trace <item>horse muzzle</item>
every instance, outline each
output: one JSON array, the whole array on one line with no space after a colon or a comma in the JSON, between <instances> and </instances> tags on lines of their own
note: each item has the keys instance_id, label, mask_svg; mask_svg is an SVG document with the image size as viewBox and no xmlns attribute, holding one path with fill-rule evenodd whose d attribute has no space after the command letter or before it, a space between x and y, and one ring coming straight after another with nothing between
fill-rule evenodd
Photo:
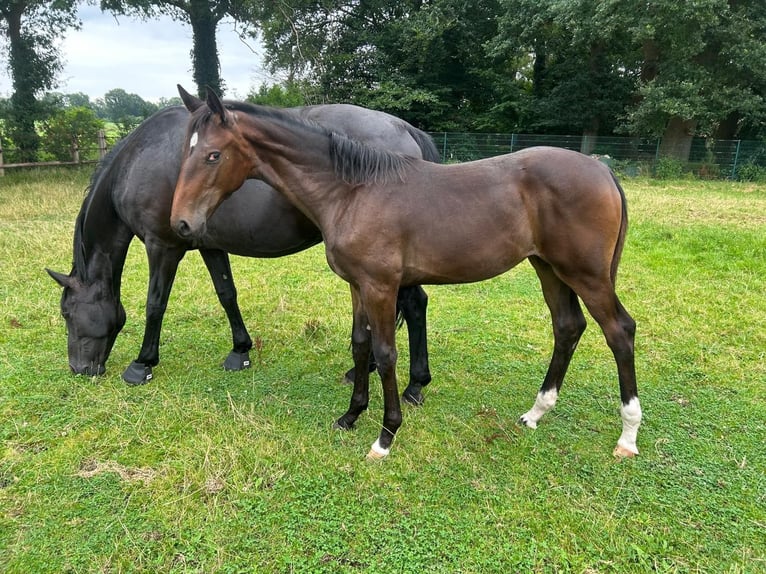
<instances>
[{"instance_id":1,"label":"horse muzzle","mask_svg":"<svg viewBox=\"0 0 766 574\"><path fill-rule=\"evenodd\" d=\"M178 236L184 239L188 239L189 240L197 238L203 235L206 229L206 224L204 220L200 222L195 222L191 220L183 218L171 220L171 226Z\"/></svg>"}]
</instances>

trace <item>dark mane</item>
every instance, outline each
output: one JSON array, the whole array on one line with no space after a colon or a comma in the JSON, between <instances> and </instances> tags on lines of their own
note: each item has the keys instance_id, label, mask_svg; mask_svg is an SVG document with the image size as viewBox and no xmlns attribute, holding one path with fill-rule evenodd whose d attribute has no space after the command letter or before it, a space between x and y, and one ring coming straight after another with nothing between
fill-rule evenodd
<instances>
[{"instance_id":1,"label":"dark mane","mask_svg":"<svg viewBox=\"0 0 766 574\"><path fill-rule=\"evenodd\" d=\"M73 242L73 251L72 274L82 281L86 280L88 256L86 252L86 245L84 239L84 230L87 218L99 216L91 213L92 206L99 199L99 194L107 194L111 191L115 177L119 177L118 169L113 169L115 160L120 157L121 150L131 142L131 136L120 139L99 163L90 180L83 203L76 218Z\"/></svg>"},{"instance_id":2,"label":"dark mane","mask_svg":"<svg viewBox=\"0 0 766 574\"><path fill-rule=\"evenodd\" d=\"M391 152L370 146L333 132L329 134L330 140L330 155L336 175L348 184L384 183L395 179L404 183L407 168L414 162L415 158Z\"/></svg>"},{"instance_id":3,"label":"dark mane","mask_svg":"<svg viewBox=\"0 0 766 574\"><path fill-rule=\"evenodd\" d=\"M335 174L348 184L379 183L394 180L404 181L406 170L416 158L370 146L327 129L320 125L295 116L281 109L256 105L244 102L224 101L226 109L245 113L249 115L275 122L291 130L307 130L312 133L322 135L328 139L329 155ZM192 121L192 131L197 131L209 122L214 113L206 105L194 114Z\"/></svg>"}]
</instances>

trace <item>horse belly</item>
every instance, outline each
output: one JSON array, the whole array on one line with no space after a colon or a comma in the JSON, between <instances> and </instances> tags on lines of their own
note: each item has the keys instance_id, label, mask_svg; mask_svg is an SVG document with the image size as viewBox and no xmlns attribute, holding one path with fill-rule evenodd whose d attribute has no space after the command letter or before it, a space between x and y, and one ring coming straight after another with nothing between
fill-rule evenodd
<instances>
[{"instance_id":1,"label":"horse belly","mask_svg":"<svg viewBox=\"0 0 766 574\"><path fill-rule=\"evenodd\" d=\"M521 214L499 208L472 217L470 212L436 229L420 230L409 241L404 262L405 274L408 283L441 284L474 282L488 279L503 273L515 266L532 254L532 240Z\"/></svg>"},{"instance_id":2,"label":"horse belly","mask_svg":"<svg viewBox=\"0 0 766 574\"><path fill-rule=\"evenodd\" d=\"M236 255L251 257L278 257L298 252L321 242L321 233L304 215L279 193L265 183L249 179L242 187L220 205L208 221L206 234L203 239L204 246L223 250Z\"/></svg>"}]
</instances>

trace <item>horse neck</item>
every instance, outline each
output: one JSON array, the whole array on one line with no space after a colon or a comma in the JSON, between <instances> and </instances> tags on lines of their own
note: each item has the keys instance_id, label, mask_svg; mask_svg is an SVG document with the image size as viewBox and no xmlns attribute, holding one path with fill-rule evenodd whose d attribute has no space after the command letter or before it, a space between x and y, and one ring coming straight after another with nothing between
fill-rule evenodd
<instances>
[{"instance_id":1,"label":"horse neck","mask_svg":"<svg viewBox=\"0 0 766 574\"><path fill-rule=\"evenodd\" d=\"M257 123L247 138L256 150L262 161L254 176L269 184L283 194L321 229L337 202L341 201L351 186L340 180L336 174L329 153L329 135L318 130L296 124L295 126L263 121Z\"/></svg>"},{"instance_id":2,"label":"horse neck","mask_svg":"<svg viewBox=\"0 0 766 574\"><path fill-rule=\"evenodd\" d=\"M130 228L120 217L112 201L112 185L103 185L103 177L94 181L91 192L82 207L77 219L74 243L74 272L91 281L95 277L100 279L103 275L92 268L105 258L110 262L110 277L112 290L118 301L120 296L121 276L130 243L134 235Z\"/></svg>"}]
</instances>

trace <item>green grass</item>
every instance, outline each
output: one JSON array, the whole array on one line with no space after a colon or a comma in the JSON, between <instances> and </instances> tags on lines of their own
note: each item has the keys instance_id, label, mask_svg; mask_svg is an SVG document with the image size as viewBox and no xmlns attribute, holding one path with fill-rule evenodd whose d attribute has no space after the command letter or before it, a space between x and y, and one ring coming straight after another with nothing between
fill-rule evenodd
<instances>
[{"instance_id":1,"label":"green grass","mask_svg":"<svg viewBox=\"0 0 766 574\"><path fill-rule=\"evenodd\" d=\"M766 192L752 185L716 182L625 180L632 222L617 285L622 301L638 322L637 369L644 416L637 459L616 462L610 454L620 431L618 388L613 360L593 320L574 358L558 404L535 431L515 427L515 419L530 407L546 368L552 342L548 316L533 272L526 264L500 278L474 285L429 287L429 339L434 379L422 408L408 408L392 454L379 465L363 460L378 431L383 409L379 384L373 379L371 407L351 433L331 430L332 421L346 409L351 389L338 383L349 364L350 303L347 286L328 270L321 247L278 260L232 259L243 313L260 349L249 372L225 373L219 368L231 345L227 324L198 254L191 252L181 266L163 329L162 360L150 385L134 388L121 383L120 372L138 355L148 268L141 244L132 245L122 288L128 319L101 378L74 377L68 373L64 324L58 310L60 290L42 269L70 270L73 223L87 184L87 172L53 171L0 177L0 572L50 572L413 572L766 572L766 334ZM405 330L399 332L400 380L406 378L408 357Z\"/></svg>"}]
</instances>

